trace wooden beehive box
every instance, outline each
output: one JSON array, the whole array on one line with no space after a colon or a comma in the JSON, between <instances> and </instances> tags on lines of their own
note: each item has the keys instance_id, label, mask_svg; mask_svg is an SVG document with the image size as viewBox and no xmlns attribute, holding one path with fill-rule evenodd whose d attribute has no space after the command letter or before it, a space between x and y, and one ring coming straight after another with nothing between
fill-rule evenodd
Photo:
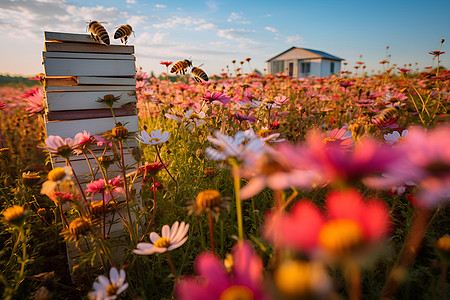
<instances>
[{"instance_id":1,"label":"wooden beehive box","mask_svg":"<svg viewBox=\"0 0 450 300\"><path fill-rule=\"evenodd\" d=\"M115 123L109 107L96 101L109 93L120 98L113 107L116 120L124 124L131 134L127 144L132 148L138 146L136 140L131 136L138 131L138 119L135 106L136 102L136 91L134 46L100 44L87 34L79 34L52 32L45 32L45 50L43 54L43 61L45 72L45 82L44 87L47 110L45 117L47 136L56 135L64 138L73 138L76 134L85 130L92 135L100 135L114 127ZM84 188L92 177L84 155L71 157L71 163ZM114 239L126 238L124 227L121 222L117 222L110 230L110 236ZM73 244L68 244L69 265L73 266L74 262L80 254ZM114 164L108 169L108 177L112 178L123 174L119 167ZM135 163L128 148L124 147L125 166ZM61 167L65 165L65 160L59 157L52 157L53 167ZM98 158L103 153L103 147L92 148ZM89 156L92 167L97 165L93 157ZM109 151L106 155L114 155ZM101 176L98 171L97 180ZM134 188L139 189L137 184Z\"/></svg>"}]
</instances>

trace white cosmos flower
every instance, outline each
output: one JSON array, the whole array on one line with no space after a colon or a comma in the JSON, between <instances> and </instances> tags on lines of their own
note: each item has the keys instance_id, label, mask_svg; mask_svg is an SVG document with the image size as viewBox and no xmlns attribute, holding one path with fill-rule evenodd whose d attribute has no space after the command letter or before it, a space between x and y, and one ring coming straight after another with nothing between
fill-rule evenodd
<instances>
[{"instance_id":1,"label":"white cosmos flower","mask_svg":"<svg viewBox=\"0 0 450 300\"><path fill-rule=\"evenodd\" d=\"M173 111L172 113L166 113L165 116L170 119L172 119L178 122L180 122L186 125L186 127L192 130L206 123L206 121L204 120L206 116L205 112L201 111L197 113L195 113L193 109L191 109L184 113L184 114Z\"/></svg>"},{"instance_id":2,"label":"white cosmos flower","mask_svg":"<svg viewBox=\"0 0 450 300\"><path fill-rule=\"evenodd\" d=\"M144 144L151 145L156 145L161 144L169 140L171 134L167 131L163 131L162 135L160 130L152 131L150 135L144 130L143 129L137 139L140 142Z\"/></svg>"},{"instance_id":3,"label":"white cosmos flower","mask_svg":"<svg viewBox=\"0 0 450 300\"><path fill-rule=\"evenodd\" d=\"M120 273L114 266L110 271L110 276L109 280L106 276L101 275L97 278L99 282L94 282L93 287L94 290L88 294L88 298L92 300L109 300L116 299L118 295L124 291L128 288L128 283L125 283L126 275L125 271L121 268Z\"/></svg>"},{"instance_id":4,"label":"white cosmos flower","mask_svg":"<svg viewBox=\"0 0 450 300\"><path fill-rule=\"evenodd\" d=\"M224 160L228 158L235 158L239 160L243 161L247 155L264 153L266 150L265 145L265 141L256 135L252 128L245 131L238 131L234 138L217 131L215 133L216 138L209 136L207 137L209 141L219 147L219 149L215 149L210 147L206 148L205 151L209 158L215 160Z\"/></svg>"},{"instance_id":5,"label":"white cosmos flower","mask_svg":"<svg viewBox=\"0 0 450 300\"><path fill-rule=\"evenodd\" d=\"M396 144L401 140L407 137L408 133L408 130L403 130L401 134L397 131L390 133L384 135L384 139L385 139L387 144L391 145L395 145Z\"/></svg>"},{"instance_id":6,"label":"white cosmos flower","mask_svg":"<svg viewBox=\"0 0 450 300\"><path fill-rule=\"evenodd\" d=\"M150 239L152 243L139 243L137 246L138 249L133 250L134 253L141 255L150 255L156 253L162 253L173 250L179 247L185 243L188 238L186 235L189 229L189 225L184 222L179 223L177 220L170 228L169 225L164 225L162 228L162 237L158 234L153 231L150 235Z\"/></svg>"}]
</instances>

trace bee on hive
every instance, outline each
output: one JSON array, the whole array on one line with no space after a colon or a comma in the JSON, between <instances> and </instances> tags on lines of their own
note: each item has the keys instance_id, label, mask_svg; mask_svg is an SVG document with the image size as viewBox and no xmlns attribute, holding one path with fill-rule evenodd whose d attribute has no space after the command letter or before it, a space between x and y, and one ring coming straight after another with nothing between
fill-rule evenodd
<instances>
[{"instance_id":1,"label":"bee on hive","mask_svg":"<svg viewBox=\"0 0 450 300\"><path fill-rule=\"evenodd\" d=\"M114 39L119 39L120 37L121 42L127 44L127 41L133 31L131 26L127 24L119 27L116 31L114 35Z\"/></svg>"},{"instance_id":2,"label":"bee on hive","mask_svg":"<svg viewBox=\"0 0 450 300\"><path fill-rule=\"evenodd\" d=\"M179 61L174 65L173 66L170 71L172 73L180 73L185 76L187 68L192 66L192 61L188 59L184 59L186 60Z\"/></svg>"},{"instance_id":3,"label":"bee on hive","mask_svg":"<svg viewBox=\"0 0 450 300\"><path fill-rule=\"evenodd\" d=\"M92 38L98 42L102 42L107 45L110 45L110 39L108 34L105 28L99 22L95 21L91 21L88 26L88 28L91 33Z\"/></svg>"},{"instance_id":4,"label":"bee on hive","mask_svg":"<svg viewBox=\"0 0 450 300\"><path fill-rule=\"evenodd\" d=\"M192 69L192 73L196 82L200 83L208 81L208 77L206 73L201 69L197 67L193 67Z\"/></svg>"}]
</instances>

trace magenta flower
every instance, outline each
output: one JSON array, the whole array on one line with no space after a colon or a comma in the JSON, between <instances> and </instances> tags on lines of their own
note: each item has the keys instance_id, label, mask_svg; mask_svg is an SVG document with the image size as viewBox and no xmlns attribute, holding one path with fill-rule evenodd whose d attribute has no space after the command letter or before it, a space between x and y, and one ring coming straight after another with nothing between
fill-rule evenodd
<instances>
[{"instance_id":1,"label":"magenta flower","mask_svg":"<svg viewBox=\"0 0 450 300\"><path fill-rule=\"evenodd\" d=\"M269 298L264 294L263 287L263 266L261 258L257 256L249 243L244 240L238 243L233 250L233 258L232 275L228 274L223 264L217 257L210 253L202 253L196 260L195 268L201 278L187 277L180 280L175 287L177 296L182 300L209 300L232 299L248 299L261 300Z\"/></svg>"},{"instance_id":2,"label":"magenta flower","mask_svg":"<svg viewBox=\"0 0 450 300\"><path fill-rule=\"evenodd\" d=\"M248 116L241 115L237 113L236 112L233 116L237 121L241 123L245 121L248 121L249 123L253 123L257 121L256 117Z\"/></svg>"},{"instance_id":3,"label":"magenta flower","mask_svg":"<svg viewBox=\"0 0 450 300\"><path fill-rule=\"evenodd\" d=\"M0 110L3 110L6 106L6 105L4 102L0 102Z\"/></svg>"},{"instance_id":4,"label":"magenta flower","mask_svg":"<svg viewBox=\"0 0 450 300\"><path fill-rule=\"evenodd\" d=\"M225 105L231 101L230 97L227 96L222 93L218 92L213 92L212 95L209 91L205 93L204 98L207 102L216 104L220 103L224 105Z\"/></svg>"},{"instance_id":5,"label":"magenta flower","mask_svg":"<svg viewBox=\"0 0 450 300\"><path fill-rule=\"evenodd\" d=\"M124 189L122 188L123 182L119 175L113 179L109 179L107 185L103 177L90 183L86 184L87 189L84 191L87 193L92 193L93 197L96 194L101 194L106 204L111 200L112 196L124 195Z\"/></svg>"},{"instance_id":6,"label":"magenta flower","mask_svg":"<svg viewBox=\"0 0 450 300\"><path fill-rule=\"evenodd\" d=\"M340 146L324 144L321 135L317 132L312 131L308 135L306 144L302 145L293 146L285 144L280 146L277 150L283 153L295 168L302 170L312 170L321 175L324 183L329 182L337 184L350 183L360 180L369 175L386 171L395 160L399 157L399 153L394 149L387 145L379 144L373 139L367 138L362 141L351 151L341 148Z\"/></svg>"}]
</instances>

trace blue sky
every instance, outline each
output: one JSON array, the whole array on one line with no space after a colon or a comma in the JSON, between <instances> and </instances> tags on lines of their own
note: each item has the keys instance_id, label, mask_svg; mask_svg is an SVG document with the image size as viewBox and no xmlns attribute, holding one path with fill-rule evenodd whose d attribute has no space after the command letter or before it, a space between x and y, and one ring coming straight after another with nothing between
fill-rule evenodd
<instances>
[{"instance_id":1,"label":"blue sky","mask_svg":"<svg viewBox=\"0 0 450 300\"><path fill-rule=\"evenodd\" d=\"M154 1L132 0L88 1L72 0L0 0L0 31L2 39L0 50L0 73L33 75L42 71L43 30L85 33L88 20L103 21L108 32L113 35L116 26L129 23L134 29L136 36L131 37L130 44L135 45L137 66L148 72L153 71L157 74L166 71L159 61L176 61L191 57L196 66L203 64L202 68L210 75L221 73L233 59L240 61L250 56L252 67L262 71L266 66L266 60L294 46L321 50L342 58L351 66L361 60L366 63L368 71L381 69L380 61L386 58L386 46L390 46L391 62L400 65L417 62L420 69L433 63L428 51L437 50L441 39L447 39L442 50L448 52L441 57L443 66L450 67L450 52L448 48L450 41L450 0L424 1L240 1L232 0L178 1L158 0ZM247 63L245 72L249 71Z\"/></svg>"}]
</instances>

